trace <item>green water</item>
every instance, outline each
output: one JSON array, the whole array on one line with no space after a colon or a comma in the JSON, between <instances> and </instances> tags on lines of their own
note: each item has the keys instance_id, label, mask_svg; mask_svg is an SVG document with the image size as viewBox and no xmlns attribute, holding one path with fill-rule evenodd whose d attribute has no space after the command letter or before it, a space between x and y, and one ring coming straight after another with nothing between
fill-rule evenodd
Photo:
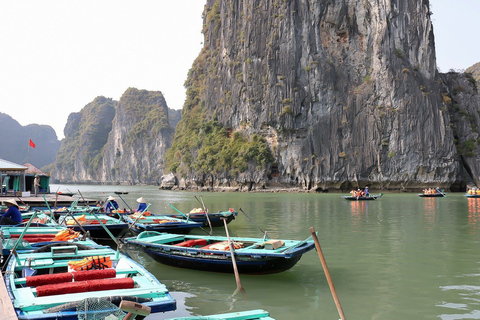
<instances>
[{"instance_id":1,"label":"green water","mask_svg":"<svg viewBox=\"0 0 480 320\"><path fill-rule=\"evenodd\" d=\"M211 212L230 208L243 209L261 229L267 230L271 238L306 239L309 235L309 227L315 227L340 301L347 319L480 319L480 268L478 250L480 238L480 199L468 199L461 194L449 194L444 198L421 198L414 194L387 193L377 201L351 202L342 199L340 194L231 193L230 193L202 193L203 200ZM241 275L241 281L248 297L238 294L232 297L237 285L233 274L220 274L176 268L162 265L137 250L127 250L130 255L145 266L166 286L177 301L177 311L149 316L147 320L156 320L189 315L203 315L261 308L267 310L276 320L303 319L340 319L316 251L306 253L295 267L283 273L271 275ZM155 187L75 186L68 185L69 190L80 190L85 197L105 198L115 190L128 191L122 198L133 207L136 198L143 196L152 204L151 211L173 213L168 203L185 212L200 205L193 197L201 193L162 191ZM262 237L259 229L240 212L238 218L228 225L231 236L247 236ZM225 228L216 228L214 234L225 235ZM194 234L205 234L200 230L194 230ZM119 206L125 206L119 198Z\"/></svg>"}]
</instances>

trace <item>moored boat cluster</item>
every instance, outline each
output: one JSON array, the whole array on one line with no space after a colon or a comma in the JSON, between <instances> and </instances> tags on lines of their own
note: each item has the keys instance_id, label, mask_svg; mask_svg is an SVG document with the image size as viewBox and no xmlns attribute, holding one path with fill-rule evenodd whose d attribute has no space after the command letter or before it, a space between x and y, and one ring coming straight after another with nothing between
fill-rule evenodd
<instances>
[{"instance_id":1,"label":"moored boat cluster","mask_svg":"<svg viewBox=\"0 0 480 320\"><path fill-rule=\"evenodd\" d=\"M270 239L264 231L264 238L229 237L227 224L239 214L232 208L216 213L209 213L207 208L195 208L188 213L184 213L172 206L176 213L161 215L152 212L148 203L142 198L137 199L140 207L136 210L120 210L113 196L108 198L107 204L98 206L78 206L78 200L72 202L69 207L51 208L47 202L46 207L22 210L22 222L0 226L2 274L4 278L4 288L12 302L15 317L19 319L114 319L122 319L128 314L145 316L152 313L167 312L176 310L176 303L165 286L140 264L121 251L124 245L142 248L144 252L158 262L179 267L212 272L234 273L237 280L237 290L239 281L238 274L265 274L282 272L291 268L299 261L302 255L316 247L312 237L302 240ZM255 310L205 316L205 319L254 319L271 320L268 311ZM211 233L215 227L224 227L227 236L215 236ZM202 228L207 235L188 235L193 228ZM10 206L19 207L14 199L6 199ZM116 247L106 245L104 240L115 241ZM198 316L193 319L204 319Z\"/></svg>"}]
</instances>

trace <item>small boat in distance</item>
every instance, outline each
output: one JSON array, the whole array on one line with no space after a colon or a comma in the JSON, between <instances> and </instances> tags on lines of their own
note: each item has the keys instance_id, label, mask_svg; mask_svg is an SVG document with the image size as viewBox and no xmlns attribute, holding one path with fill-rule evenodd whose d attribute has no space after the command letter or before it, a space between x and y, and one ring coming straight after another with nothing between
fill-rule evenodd
<instances>
[{"instance_id":1,"label":"small boat in distance","mask_svg":"<svg viewBox=\"0 0 480 320\"><path fill-rule=\"evenodd\" d=\"M143 232L136 237L126 238L125 242L143 247L144 251L156 261L167 265L198 270L214 272L230 273L234 272L228 237L222 236L183 235L154 232ZM279 240L260 238L230 237L234 250L234 257L239 273L250 274L269 274L282 272L291 268L299 261L303 254L313 249L315 245L311 236L305 240Z\"/></svg>"},{"instance_id":2,"label":"small boat in distance","mask_svg":"<svg viewBox=\"0 0 480 320\"><path fill-rule=\"evenodd\" d=\"M430 188L422 190L424 192L417 195L420 197L445 197L446 195L446 193L438 188Z\"/></svg>"},{"instance_id":3,"label":"small boat in distance","mask_svg":"<svg viewBox=\"0 0 480 320\"><path fill-rule=\"evenodd\" d=\"M383 196L383 193L382 193L375 195L371 194L367 196L363 195L359 196L352 196L354 195L348 196L342 196L345 200L356 201L375 200Z\"/></svg>"}]
</instances>

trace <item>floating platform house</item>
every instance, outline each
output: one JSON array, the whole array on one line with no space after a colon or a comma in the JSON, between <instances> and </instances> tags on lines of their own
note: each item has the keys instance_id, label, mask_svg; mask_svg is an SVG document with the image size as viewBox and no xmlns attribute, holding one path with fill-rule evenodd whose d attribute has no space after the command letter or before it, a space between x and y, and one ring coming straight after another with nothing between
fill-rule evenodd
<instances>
[{"instance_id":1,"label":"floating platform house","mask_svg":"<svg viewBox=\"0 0 480 320\"><path fill-rule=\"evenodd\" d=\"M0 159L0 179L1 185L0 196L0 200L8 198L15 198L19 204L24 204L33 207L46 207L45 199L51 207L67 207L77 199L70 196L53 193L50 192L50 176L29 163L22 165L11 162L6 160ZM35 197L34 181L36 174L40 179L40 190ZM89 199L85 199L88 205L94 206L96 201Z\"/></svg>"}]
</instances>

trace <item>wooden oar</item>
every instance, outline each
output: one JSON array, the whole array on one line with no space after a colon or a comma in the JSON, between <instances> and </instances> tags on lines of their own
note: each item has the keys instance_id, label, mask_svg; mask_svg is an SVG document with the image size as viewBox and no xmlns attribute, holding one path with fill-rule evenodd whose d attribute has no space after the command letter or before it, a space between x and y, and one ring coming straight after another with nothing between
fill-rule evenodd
<instances>
[{"instance_id":1,"label":"wooden oar","mask_svg":"<svg viewBox=\"0 0 480 320\"><path fill-rule=\"evenodd\" d=\"M312 235L321 263L325 273L326 278L332 294L334 300L339 314L341 319L344 320L346 319L342 308L339 300L330 274L321 247L314 228L310 227L309 229Z\"/></svg>"},{"instance_id":2,"label":"wooden oar","mask_svg":"<svg viewBox=\"0 0 480 320\"><path fill-rule=\"evenodd\" d=\"M136 219L129 227L127 231L124 233L124 237L130 230L137 222L143 215L148 209L151 205L150 202L147 206Z\"/></svg>"},{"instance_id":3,"label":"wooden oar","mask_svg":"<svg viewBox=\"0 0 480 320\"><path fill-rule=\"evenodd\" d=\"M194 196L197 200L198 201L202 204L203 209L205 213L206 217L207 220L210 228L210 231L209 235L212 235L213 231L213 230L208 214L208 208L207 210L204 204L203 199L204 198L200 198L202 199L201 203L200 201L196 196Z\"/></svg>"},{"instance_id":4,"label":"wooden oar","mask_svg":"<svg viewBox=\"0 0 480 320\"><path fill-rule=\"evenodd\" d=\"M121 194L117 194L119 198L123 201L125 205L129 208L130 212L133 212L133 210L128 204L120 195Z\"/></svg>"},{"instance_id":5,"label":"wooden oar","mask_svg":"<svg viewBox=\"0 0 480 320\"><path fill-rule=\"evenodd\" d=\"M237 287L233 294L234 295L240 291L242 292L245 297L246 293L241 283L236 263L234 253L234 248L232 243L230 239L227 225L226 218L222 217L219 219L222 219L224 223L225 228L228 242L229 242L229 245L231 253L232 262L235 276L237 285Z\"/></svg>"},{"instance_id":6,"label":"wooden oar","mask_svg":"<svg viewBox=\"0 0 480 320\"><path fill-rule=\"evenodd\" d=\"M248 219L250 221L264 234L264 239L267 238L267 232L261 229L255 222L256 221L254 221L244 212L242 208L239 208L240 211L245 214L245 215Z\"/></svg>"}]
</instances>

